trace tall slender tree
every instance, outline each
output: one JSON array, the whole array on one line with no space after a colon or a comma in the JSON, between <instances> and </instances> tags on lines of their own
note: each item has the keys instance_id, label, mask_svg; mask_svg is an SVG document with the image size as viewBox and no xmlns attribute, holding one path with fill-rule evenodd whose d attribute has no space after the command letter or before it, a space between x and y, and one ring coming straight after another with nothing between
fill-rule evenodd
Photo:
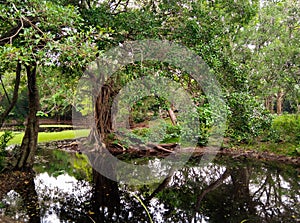
<instances>
[{"instance_id":1,"label":"tall slender tree","mask_svg":"<svg viewBox=\"0 0 300 223\"><path fill-rule=\"evenodd\" d=\"M0 6L1 13L0 40L0 52L1 62L9 65L13 63L17 64L16 79L18 81L21 69L20 66L24 67L26 72L29 104L29 110L25 133L21 146L21 154L17 164L17 168L30 167L33 163L35 152L37 146L38 128L39 124L37 114L39 110L39 95L37 83L37 78L40 66L54 66L71 68L78 67L85 63L88 57L84 55L91 53L95 48L92 44L91 37L87 37L81 30L82 20L79 13L74 6L62 6L59 2L30 0L31 1L4 1ZM15 89L14 103L16 99L17 91ZM9 112L13 104L6 110Z\"/></svg>"}]
</instances>

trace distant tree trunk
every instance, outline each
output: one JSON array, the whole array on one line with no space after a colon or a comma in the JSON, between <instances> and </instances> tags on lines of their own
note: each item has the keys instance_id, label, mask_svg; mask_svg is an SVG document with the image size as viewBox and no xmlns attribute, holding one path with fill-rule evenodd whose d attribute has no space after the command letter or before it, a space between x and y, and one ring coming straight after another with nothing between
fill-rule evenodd
<instances>
[{"instance_id":1,"label":"distant tree trunk","mask_svg":"<svg viewBox=\"0 0 300 223\"><path fill-rule=\"evenodd\" d=\"M4 121L7 117L15 105L17 101L18 97L18 92L20 83L21 71L21 63L18 62L17 64L16 71L16 77L15 82L13 95L12 99L9 103L9 105L5 111L0 115L0 129L3 125Z\"/></svg>"},{"instance_id":2,"label":"distant tree trunk","mask_svg":"<svg viewBox=\"0 0 300 223\"><path fill-rule=\"evenodd\" d=\"M173 110L173 107L175 106L171 105L169 109L168 107L168 113L170 117L171 121L173 125L176 125L176 120L177 122L176 117L176 116Z\"/></svg>"},{"instance_id":3,"label":"distant tree trunk","mask_svg":"<svg viewBox=\"0 0 300 223\"><path fill-rule=\"evenodd\" d=\"M30 167L33 165L34 157L37 147L38 131L39 125L38 118L36 115L39 108L39 96L36 77L36 73L37 65L33 64L34 65L26 65L27 79L28 94L29 104L29 113L27 119L27 123L24 136L22 142L20 150L21 150L21 155L19 159L17 164L17 168L20 169L26 167Z\"/></svg>"},{"instance_id":4,"label":"distant tree trunk","mask_svg":"<svg viewBox=\"0 0 300 223\"><path fill-rule=\"evenodd\" d=\"M274 113L274 106L273 101L274 103L274 96L272 95L270 95L266 97L265 100L265 106L267 110L269 110L273 115Z\"/></svg>"},{"instance_id":5,"label":"distant tree trunk","mask_svg":"<svg viewBox=\"0 0 300 223\"><path fill-rule=\"evenodd\" d=\"M277 114L280 115L282 114L282 109L283 101L284 93L282 89L279 89L277 95L277 101L276 106L277 110Z\"/></svg>"}]
</instances>

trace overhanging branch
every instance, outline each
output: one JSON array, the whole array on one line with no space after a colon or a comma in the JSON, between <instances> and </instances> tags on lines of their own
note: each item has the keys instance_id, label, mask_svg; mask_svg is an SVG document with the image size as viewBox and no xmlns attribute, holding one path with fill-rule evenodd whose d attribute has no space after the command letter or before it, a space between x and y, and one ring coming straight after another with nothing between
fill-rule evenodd
<instances>
[{"instance_id":1,"label":"overhanging branch","mask_svg":"<svg viewBox=\"0 0 300 223\"><path fill-rule=\"evenodd\" d=\"M13 96L10 104L6 110L0 115L0 126L1 128L3 124L5 119L8 115L15 105L17 101L18 97L18 92L20 83L21 75L21 63L19 62L17 63L16 72L16 76L14 88Z\"/></svg>"},{"instance_id":2,"label":"overhanging branch","mask_svg":"<svg viewBox=\"0 0 300 223\"><path fill-rule=\"evenodd\" d=\"M7 41L5 40L9 40L10 44L12 44L13 38L15 38L23 28L24 26L23 20L22 18L20 19L21 25L14 34L8 37L6 37L0 40L0 46L1 44L1 43ZM12 32L16 29L14 27L11 32Z\"/></svg>"}]
</instances>

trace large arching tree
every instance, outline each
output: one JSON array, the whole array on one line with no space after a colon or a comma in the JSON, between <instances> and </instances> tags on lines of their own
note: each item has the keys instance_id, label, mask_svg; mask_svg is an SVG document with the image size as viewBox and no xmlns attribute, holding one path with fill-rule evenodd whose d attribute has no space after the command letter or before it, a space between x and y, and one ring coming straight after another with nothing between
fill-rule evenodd
<instances>
[{"instance_id":1,"label":"large arching tree","mask_svg":"<svg viewBox=\"0 0 300 223\"><path fill-rule=\"evenodd\" d=\"M55 1L45 1L31 0L26 2L20 1L5 1L0 5L2 22L0 28L0 55L2 63L15 64L19 63L26 72L30 107L25 134L21 147L21 157L18 162L18 168L32 164L33 158L37 143L38 119L36 115L39 108L39 96L36 79L41 66L55 66L63 70L62 78L75 70L83 71L86 65L95 54L95 50L106 50L128 40L136 40L149 38L156 39L165 39L183 44L193 50L205 60L223 82L224 89L228 92L241 91L247 87L243 73L230 57L225 53L225 49L230 48L236 34L255 15L258 1L246 1L242 3L234 1L219 1L218 3L203 1L189 1L185 0L173 2L167 1L104 1L100 3L96 1L71 1L67 0ZM117 92L111 90L112 85L109 81L97 99L96 110L97 134L109 133L112 131L110 121L107 121L107 111L102 111ZM109 134L104 134L101 139L105 138Z\"/></svg>"},{"instance_id":2,"label":"large arching tree","mask_svg":"<svg viewBox=\"0 0 300 223\"><path fill-rule=\"evenodd\" d=\"M245 124L238 121L243 120L247 125L253 120L244 120L245 116L240 115L244 109L249 113L253 112L252 108L248 109L248 106L243 104L246 98L252 98L248 93L247 73L234 61L234 57L228 53L235 43L237 34L246 26L257 13L259 1L246 1L242 2L232 1L218 1L218 4L206 1L189 1L183 0L174 2L166 1L132 1L129 5L129 1L123 1L105 1L101 4L80 4L82 14L86 24L88 25L104 27L102 32L106 32L111 29L113 33L108 34L110 38L102 39L98 44L99 49L106 50L126 41L131 41L143 39L166 39L177 43L182 44L195 52L204 59L222 83L225 94L230 95L246 96L238 102L239 107L229 99L228 101L233 115L229 122L237 122L230 127L235 128ZM96 124L98 133L103 136L100 138L105 142L103 132L109 133L113 132L109 113L110 107L108 100L112 100L117 93L113 90L113 86L109 83L107 83L98 96L96 104ZM241 119L236 119L236 114L241 116ZM241 131L251 131L248 129L241 129ZM125 72L122 75L131 75ZM111 83L116 84L116 80Z\"/></svg>"}]
</instances>

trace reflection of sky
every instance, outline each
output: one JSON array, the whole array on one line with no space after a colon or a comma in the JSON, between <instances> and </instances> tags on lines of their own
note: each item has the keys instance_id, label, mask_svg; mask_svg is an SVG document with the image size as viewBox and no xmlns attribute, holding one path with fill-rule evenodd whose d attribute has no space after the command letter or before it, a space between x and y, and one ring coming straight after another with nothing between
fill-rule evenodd
<instances>
[{"instance_id":1,"label":"reflection of sky","mask_svg":"<svg viewBox=\"0 0 300 223\"><path fill-rule=\"evenodd\" d=\"M260 201L256 206L258 212L257 214L263 217L268 213L265 212L273 212L280 216L280 213L284 213L287 208L293 208L293 204L295 204L295 200L300 201L300 195L294 192L293 192L291 183L285 180L281 175L276 172L272 172L270 173L268 168L261 168L263 169L256 168L257 174L250 174L250 182L249 184L250 196L253 196L253 199ZM199 186L199 190L203 190L209 185L217 181L224 173L228 167L212 163L209 163L208 165L201 167L194 166L189 168L185 170L175 171L170 182L169 181L169 186L174 187L181 187L186 185L192 182L194 183L201 182ZM223 184L233 184L231 177L230 176L223 180ZM268 174L272 179L266 180ZM205 188L200 187L201 183Z\"/></svg>"},{"instance_id":2,"label":"reflection of sky","mask_svg":"<svg viewBox=\"0 0 300 223\"><path fill-rule=\"evenodd\" d=\"M56 177L50 176L46 173L41 173L37 175L35 179L36 191L38 196L41 203L46 193L51 199L60 198L61 192L66 194L75 196L79 202L83 202L82 199L91 189L91 187L87 186L82 187L78 188L78 180L71 176L67 174L63 174ZM52 202L50 199L50 203L45 205L49 205L49 208L44 216L42 216L41 223L60 223L59 216L53 211L54 207L60 207L59 202Z\"/></svg>"},{"instance_id":3,"label":"reflection of sky","mask_svg":"<svg viewBox=\"0 0 300 223\"><path fill-rule=\"evenodd\" d=\"M259 212L261 216L272 215L272 213L277 213L277 214L285 212L287 208L292 208L294 202L294 198L300 202L300 195L292 191L292 185L288 182L280 175L273 173L269 175L270 179L267 179L266 175L264 175L268 173L268 168L263 168L261 172L266 173L261 175L257 174L255 179L251 179L249 186L250 192L255 200L260 201L262 205L257 205L256 208L258 212Z\"/></svg>"},{"instance_id":4,"label":"reflection of sky","mask_svg":"<svg viewBox=\"0 0 300 223\"><path fill-rule=\"evenodd\" d=\"M201 182L206 184L208 185L219 179L226 170L226 167L217 165L212 163L210 163L205 166L201 167L197 166L193 167L188 167L188 171L187 176L183 175L183 171L175 171L171 180L169 184L172 186L174 185L174 177L176 177L176 185L181 186L185 185L187 180L191 181L192 180L196 181L200 178L201 178ZM228 182L228 180L224 180L224 182ZM178 181L179 178L182 181Z\"/></svg>"},{"instance_id":5,"label":"reflection of sky","mask_svg":"<svg viewBox=\"0 0 300 223\"><path fill-rule=\"evenodd\" d=\"M252 173L249 186L251 198L260 202L256 206L257 214L262 217L266 216L272 212L279 216L287 209L293 209L297 207L297 201L299 201L299 194L294 191L297 184L295 181L297 179L286 178L287 176L280 174L276 171L269 170L267 167L257 166L250 167ZM38 174L35 178L35 188L39 198L40 206L43 211L41 223L57 223L61 222L57 213L57 209L62 209L62 203L60 201L69 199L66 197L74 197L78 204L90 199L89 195L92 188L87 181L78 181L73 177L65 173L56 177L50 176L47 172ZM221 165L210 163L205 166L199 166L185 167L180 170L173 171L168 187L191 187L191 190L197 190L202 191L222 176L228 167ZM164 213L168 212L168 208L175 208L164 204L164 201L158 198L153 198L147 206L147 207L156 223L162 223L171 219L164 219ZM18 206L18 194L11 191L6 198L6 202L11 204L11 206ZM123 206L124 210L128 209L130 216L134 215L133 207L130 201L121 199L121 206ZM193 221L202 223L209 222L208 217L203 213L198 213L193 217ZM149 162L149 166L158 169L163 167L157 158ZM184 220L184 214L189 210L184 210L174 209ZM232 184L232 180L230 176L222 182L229 185ZM120 185L120 189L127 193L126 186ZM27 215L19 210L16 215ZM299 212L295 210L290 213L295 214ZM135 190L136 195L141 196ZM267 180L267 175L271 178ZM276 202L276 198L281 201ZM269 202L266 201L269 197ZM132 197L132 200L136 199Z\"/></svg>"},{"instance_id":6,"label":"reflection of sky","mask_svg":"<svg viewBox=\"0 0 300 223\"><path fill-rule=\"evenodd\" d=\"M79 195L87 193L92 188L83 187L79 189L81 190L74 191L74 187L78 182L78 180L74 177L67 174L63 174L56 177L50 176L46 171L45 173L41 173L37 175L35 179L35 183L37 186L36 191L37 189L37 193L39 193L39 190L47 189L54 190L58 189L63 193L67 193L75 195ZM54 192L53 190L53 194L54 196Z\"/></svg>"}]
</instances>

